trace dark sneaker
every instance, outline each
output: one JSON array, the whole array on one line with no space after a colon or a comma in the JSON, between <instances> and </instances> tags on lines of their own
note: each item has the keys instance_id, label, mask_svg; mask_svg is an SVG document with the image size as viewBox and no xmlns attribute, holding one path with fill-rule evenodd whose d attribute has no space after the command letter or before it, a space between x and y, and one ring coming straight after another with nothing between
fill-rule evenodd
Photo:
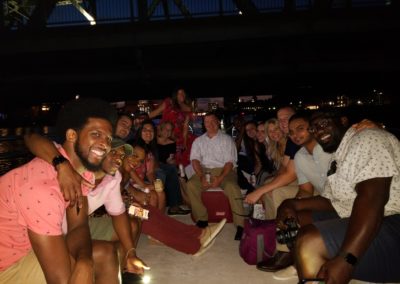
<instances>
[{"instance_id":1,"label":"dark sneaker","mask_svg":"<svg viewBox=\"0 0 400 284\"><path fill-rule=\"evenodd\" d=\"M182 209L179 207L174 207L172 208L170 207L167 212L167 213L169 216L186 215L190 213L192 212L190 210L186 210Z\"/></svg>"},{"instance_id":2,"label":"dark sneaker","mask_svg":"<svg viewBox=\"0 0 400 284\"><path fill-rule=\"evenodd\" d=\"M242 239L243 231L243 227L239 226L237 226L237 230L235 235L234 240L240 240Z\"/></svg>"},{"instance_id":3,"label":"dark sneaker","mask_svg":"<svg viewBox=\"0 0 400 284\"><path fill-rule=\"evenodd\" d=\"M196 222L196 226L200 228L206 228L208 225L208 221L204 221L200 220Z\"/></svg>"},{"instance_id":4,"label":"dark sneaker","mask_svg":"<svg viewBox=\"0 0 400 284\"><path fill-rule=\"evenodd\" d=\"M273 258L258 263L257 265L257 269L268 272L275 272L282 269L289 267L289 266L294 264L294 262L292 256L290 252L287 252L277 251Z\"/></svg>"}]
</instances>

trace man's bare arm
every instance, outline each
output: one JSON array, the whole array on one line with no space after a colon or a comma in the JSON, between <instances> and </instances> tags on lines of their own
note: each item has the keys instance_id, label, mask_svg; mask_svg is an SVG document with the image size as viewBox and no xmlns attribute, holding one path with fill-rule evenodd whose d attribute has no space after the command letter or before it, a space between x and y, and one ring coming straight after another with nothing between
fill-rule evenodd
<instances>
[{"instance_id":1,"label":"man's bare arm","mask_svg":"<svg viewBox=\"0 0 400 284\"><path fill-rule=\"evenodd\" d=\"M143 274L145 269L150 269L141 259L136 256L136 245L135 240L137 236L133 236L130 224L129 218L126 212L123 213L116 216L112 216L112 220L114 229L116 233L121 244L122 252L122 256L124 256L126 261L126 269L130 272L139 274ZM140 235L140 231L136 233Z\"/></svg>"},{"instance_id":2,"label":"man's bare arm","mask_svg":"<svg viewBox=\"0 0 400 284\"><path fill-rule=\"evenodd\" d=\"M34 232L28 229L29 238L34 252L40 264L46 279L46 282L50 284L68 284L71 274L71 265L70 258L64 239L63 235L57 236L51 236L41 235Z\"/></svg>"},{"instance_id":3,"label":"man's bare arm","mask_svg":"<svg viewBox=\"0 0 400 284\"><path fill-rule=\"evenodd\" d=\"M66 213L67 217L68 231L65 238L69 252L75 263L74 268L72 272L74 279L78 283L92 283L93 278L93 274L92 243L88 222L88 205L87 198L83 196L83 204L82 209L78 211L74 208L67 208Z\"/></svg>"}]
</instances>

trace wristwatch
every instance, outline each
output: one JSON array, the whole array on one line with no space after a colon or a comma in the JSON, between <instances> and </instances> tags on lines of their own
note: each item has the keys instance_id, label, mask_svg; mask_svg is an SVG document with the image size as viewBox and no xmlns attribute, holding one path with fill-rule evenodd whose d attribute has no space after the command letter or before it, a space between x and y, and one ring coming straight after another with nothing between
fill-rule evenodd
<instances>
[{"instance_id":1,"label":"wristwatch","mask_svg":"<svg viewBox=\"0 0 400 284\"><path fill-rule=\"evenodd\" d=\"M352 265L353 266L355 266L357 264L358 260L358 258L351 253L347 252L339 252L338 256L340 256L344 258L346 262Z\"/></svg>"},{"instance_id":2,"label":"wristwatch","mask_svg":"<svg viewBox=\"0 0 400 284\"><path fill-rule=\"evenodd\" d=\"M52 161L52 165L53 165L56 171L57 171L57 166L62 163L68 160L63 156L61 155L58 155L54 157Z\"/></svg>"}]
</instances>

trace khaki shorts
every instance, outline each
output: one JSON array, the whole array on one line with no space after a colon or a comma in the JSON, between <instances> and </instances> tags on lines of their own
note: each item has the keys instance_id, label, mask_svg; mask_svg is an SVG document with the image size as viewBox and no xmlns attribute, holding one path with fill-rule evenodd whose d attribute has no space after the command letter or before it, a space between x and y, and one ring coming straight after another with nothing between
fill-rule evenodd
<instances>
[{"instance_id":1,"label":"khaki shorts","mask_svg":"<svg viewBox=\"0 0 400 284\"><path fill-rule=\"evenodd\" d=\"M89 226L92 240L98 240L111 241L115 233L112 222L112 218L107 215L103 215L105 216L97 217L90 217L89 220Z\"/></svg>"},{"instance_id":2,"label":"khaki shorts","mask_svg":"<svg viewBox=\"0 0 400 284\"><path fill-rule=\"evenodd\" d=\"M24 284L28 283L33 284L46 284L46 282L44 274L33 250L31 250L27 255L22 258L16 263L4 271L0 272L0 283Z\"/></svg>"},{"instance_id":3,"label":"khaki shorts","mask_svg":"<svg viewBox=\"0 0 400 284\"><path fill-rule=\"evenodd\" d=\"M270 192L263 195L262 199L263 201L266 214L266 219L275 219L277 214L277 210L281 203L285 200L290 198L294 198L297 194L298 190L298 185L297 180L293 182L286 186L281 187L277 188ZM269 179L266 183L270 182L273 179Z\"/></svg>"}]
</instances>

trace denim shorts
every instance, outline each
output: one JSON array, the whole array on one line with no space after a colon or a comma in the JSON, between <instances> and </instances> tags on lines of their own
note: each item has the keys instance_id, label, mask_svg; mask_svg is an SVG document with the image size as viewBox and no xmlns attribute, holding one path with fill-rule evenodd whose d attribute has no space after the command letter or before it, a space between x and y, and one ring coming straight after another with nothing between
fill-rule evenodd
<instances>
[{"instance_id":1,"label":"denim shorts","mask_svg":"<svg viewBox=\"0 0 400 284\"><path fill-rule=\"evenodd\" d=\"M400 214L399 214L384 217L379 231L363 256L360 257L353 273L353 278L356 279L369 282L390 283L400 283ZM330 257L336 256L340 248L345 236L350 218L334 218L322 221L316 221L314 224L321 234L328 251Z\"/></svg>"}]
</instances>

